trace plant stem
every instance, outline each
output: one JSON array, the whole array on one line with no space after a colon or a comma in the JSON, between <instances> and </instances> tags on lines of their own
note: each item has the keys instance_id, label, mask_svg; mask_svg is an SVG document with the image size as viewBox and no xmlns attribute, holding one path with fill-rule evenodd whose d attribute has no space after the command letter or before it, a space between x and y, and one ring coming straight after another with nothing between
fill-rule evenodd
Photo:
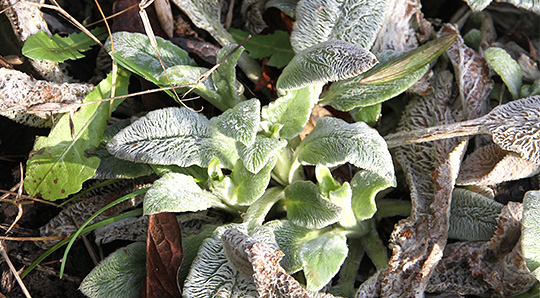
<instances>
[{"instance_id":1,"label":"plant stem","mask_svg":"<svg viewBox=\"0 0 540 298\"><path fill-rule=\"evenodd\" d=\"M389 258L388 260L387 250L380 238L375 228L375 220L369 220L370 227L370 231L363 237L361 239L362 244L366 251L366 253L370 258L378 270L384 269L388 264Z\"/></svg>"},{"instance_id":2,"label":"plant stem","mask_svg":"<svg viewBox=\"0 0 540 298\"><path fill-rule=\"evenodd\" d=\"M347 257L340 271L338 287L340 291L339 295L346 297L353 297L355 293L355 288L354 286L356 278L360 265L363 256L365 252L362 244L360 238L353 238L349 240L349 252Z\"/></svg>"}]
</instances>

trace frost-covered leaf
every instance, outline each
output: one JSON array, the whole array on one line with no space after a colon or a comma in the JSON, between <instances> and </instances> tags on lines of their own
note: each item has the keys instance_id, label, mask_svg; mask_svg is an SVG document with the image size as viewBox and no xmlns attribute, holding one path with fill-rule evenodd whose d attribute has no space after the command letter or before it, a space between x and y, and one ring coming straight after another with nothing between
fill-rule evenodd
<instances>
[{"instance_id":1,"label":"frost-covered leaf","mask_svg":"<svg viewBox=\"0 0 540 298\"><path fill-rule=\"evenodd\" d=\"M355 174L351 181L352 195L352 200L351 205L355 216L358 221L362 221L371 218L377 210L375 199L377 193L389 187L396 187L396 180L389 180L371 171L364 170Z\"/></svg>"},{"instance_id":2,"label":"frost-covered leaf","mask_svg":"<svg viewBox=\"0 0 540 298\"><path fill-rule=\"evenodd\" d=\"M317 185L310 181L296 181L285 188L285 205L287 209L287 218L293 223L300 226L312 229L320 229L336 222L342 217L342 208L326 199L322 196Z\"/></svg>"},{"instance_id":3,"label":"frost-covered leaf","mask_svg":"<svg viewBox=\"0 0 540 298\"><path fill-rule=\"evenodd\" d=\"M193 261L197 255L200 248L203 242L207 238L211 238L216 227L215 225L207 224L201 228L198 234L191 235L186 238L183 233L182 242L182 246L183 258L182 263L178 272L178 276L179 284L183 285L191 267Z\"/></svg>"},{"instance_id":4,"label":"frost-covered leaf","mask_svg":"<svg viewBox=\"0 0 540 298\"><path fill-rule=\"evenodd\" d=\"M365 73L360 83L365 84L378 84L393 81L408 76L421 69L441 55L455 40L457 38L457 34L449 34L428 42L417 48L388 61L380 64Z\"/></svg>"},{"instance_id":5,"label":"frost-covered leaf","mask_svg":"<svg viewBox=\"0 0 540 298\"><path fill-rule=\"evenodd\" d=\"M267 187L271 177L271 172L277 161L276 157L272 156L262 168L261 170L256 173L251 172L245 168L242 162L238 161L232 171L231 178L234 188L231 200L236 203L242 206L249 206L259 198L262 196Z\"/></svg>"},{"instance_id":6,"label":"frost-covered leaf","mask_svg":"<svg viewBox=\"0 0 540 298\"><path fill-rule=\"evenodd\" d=\"M167 108L153 111L138 120L120 132L108 143L108 151L116 157L136 162L170 165L174 164L183 167L194 165L205 167L216 156L224 167L231 168L238 158L233 140L218 133L216 129L211 126L210 121L200 114L185 108Z\"/></svg>"},{"instance_id":7,"label":"frost-covered leaf","mask_svg":"<svg viewBox=\"0 0 540 298\"><path fill-rule=\"evenodd\" d=\"M391 156L386 146L384 139L373 129L364 123L360 122L350 124L340 119L328 117L324 117L318 121L312 132L303 140L298 149L297 155L298 161L303 164L316 165L320 164L329 167L337 166L348 162L357 167L372 171L387 179L392 180L394 176L394 170Z\"/></svg>"},{"instance_id":8,"label":"frost-covered leaf","mask_svg":"<svg viewBox=\"0 0 540 298\"><path fill-rule=\"evenodd\" d=\"M371 106L382 102L392 98L400 94L406 90L422 77L429 68L427 64L425 66L406 76L387 82L366 84L360 83L368 73L365 73L356 77L336 82L331 85L327 92L324 93L321 98L321 104L327 104L339 110L348 111L354 108ZM397 53L386 52L379 55L378 57L383 64L398 57Z\"/></svg>"},{"instance_id":9,"label":"frost-covered leaf","mask_svg":"<svg viewBox=\"0 0 540 298\"><path fill-rule=\"evenodd\" d=\"M370 49L375 40L380 29L384 18L388 3L386 0L375 1L359 0L348 0L344 1L332 0L300 0L296 9L296 17L297 21L293 27L293 31L291 35L291 44L295 52L298 53L312 46L325 41L335 39L346 41L365 49Z\"/></svg>"},{"instance_id":10,"label":"frost-covered leaf","mask_svg":"<svg viewBox=\"0 0 540 298\"><path fill-rule=\"evenodd\" d=\"M494 144L481 147L473 152L463 161L456 184L461 185L495 185L504 182L530 177L536 174L540 173L540 165L528 161L522 158L516 153L503 150L498 146Z\"/></svg>"},{"instance_id":11,"label":"frost-covered leaf","mask_svg":"<svg viewBox=\"0 0 540 298\"><path fill-rule=\"evenodd\" d=\"M258 59L270 57L266 64L274 67L281 68L288 64L293 57L294 53L291 47L288 33L281 30L276 30L274 33L265 35L255 35L243 44L243 45L249 53L251 57ZM248 33L235 29L229 29L238 44L241 42L248 36Z\"/></svg>"},{"instance_id":12,"label":"frost-covered leaf","mask_svg":"<svg viewBox=\"0 0 540 298\"><path fill-rule=\"evenodd\" d=\"M452 64L459 88L462 112L467 119L473 119L485 115L488 111L488 97L493 87L493 82L490 78L489 71L489 67L485 59L479 53L465 45L462 37L458 35L456 41L447 49L446 53ZM437 35L452 34L460 33L456 26L446 23Z\"/></svg>"},{"instance_id":13,"label":"frost-covered leaf","mask_svg":"<svg viewBox=\"0 0 540 298\"><path fill-rule=\"evenodd\" d=\"M200 188L192 177L187 175L175 173L168 173L156 181L146 194L144 202L144 214L147 215L163 212L194 212L207 209L213 207L219 207L223 205L216 196L211 193Z\"/></svg>"},{"instance_id":14,"label":"frost-covered leaf","mask_svg":"<svg viewBox=\"0 0 540 298\"><path fill-rule=\"evenodd\" d=\"M269 104L270 105L262 107L262 120L268 122L272 125L277 125L281 126L279 133L280 137L287 139L291 139L301 132L309 119L312 109L318 98L321 87L311 86L300 89L287 91L285 94Z\"/></svg>"},{"instance_id":15,"label":"frost-covered leaf","mask_svg":"<svg viewBox=\"0 0 540 298\"><path fill-rule=\"evenodd\" d=\"M522 83L522 79L523 75L520 67L516 61L503 49L494 47L487 49L484 53L485 58L489 64L502 79L515 100L521 97L519 96Z\"/></svg>"},{"instance_id":16,"label":"frost-covered leaf","mask_svg":"<svg viewBox=\"0 0 540 298\"><path fill-rule=\"evenodd\" d=\"M82 53L91 49L91 46L96 45L95 41L83 32L79 33L74 33L64 37L62 37L57 34L50 36L44 31L41 31L27 38L22 48L22 53L24 56L38 60L47 60L57 62L63 62L68 59L73 60L85 57ZM99 39L102 40L107 36L107 32L104 27L99 27L90 31L93 34Z\"/></svg>"},{"instance_id":17,"label":"frost-covered leaf","mask_svg":"<svg viewBox=\"0 0 540 298\"><path fill-rule=\"evenodd\" d=\"M56 124L47 137L39 137L34 145L32 154L27 162L26 174L24 186L28 193L35 196L40 196L48 200L55 200L64 198L71 194L79 191L82 187L82 183L94 176L95 172L99 165L101 159L86 154L87 150L94 150L99 144L103 135L111 109L116 107L121 101L117 101L113 106L108 102L103 102L84 106L71 117L63 116ZM108 75L85 99L84 102L90 102L110 97L112 86L112 75ZM129 77L125 72L119 72L116 83L116 95L122 95L127 93Z\"/></svg>"},{"instance_id":18,"label":"frost-covered leaf","mask_svg":"<svg viewBox=\"0 0 540 298\"><path fill-rule=\"evenodd\" d=\"M356 76L370 69L378 62L376 57L370 52L363 48L342 40L329 40L324 42L314 45L297 53L283 71L277 82L277 88L282 90L297 89L313 84L346 79Z\"/></svg>"},{"instance_id":19,"label":"frost-covered leaf","mask_svg":"<svg viewBox=\"0 0 540 298\"><path fill-rule=\"evenodd\" d=\"M528 268L537 279L540 280L540 247L539 243L540 231L539 229L540 225L540 191L528 191L525 195L523 201L522 238L522 251Z\"/></svg>"},{"instance_id":20,"label":"frost-covered leaf","mask_svg":"<svg viewBox=\"0 0 540 298\"><path fill-rule=\"evenodd\" d=\"M85 278L82 282L79 288L84 295L94 298L101 297L138 297L138 293L145 276L146 266L146 244L143 242L135 242L114 252L96 266Z\"/></svg>"},{"instance_id":21,"label":"frost-covered leaf","mask_svg":"<svg viewBox=\"0 0 540 298\"><path fill-rule=\"evenodd\" d=\"M244 165L249 171L253 173L257 173L267 164L269 159L273 156L274 152L282 149L287 145L286 141L275 138L269 138L261 135L257 135L254 143L249 146L245 146L241 144L237 144L238 153Z\"/></svg>"},{"instance_id":22,"label":"frost-covered leaf","mask_svg":"<svg viewBox=\"0 0 540 298\"><path fill-rule=\"evenodd\" d=\"M503 206L502 204L474 192L465 189L455 188L453 192L452 197L448 237L454 239L470 241L485 241L490 239L494 234L497 227L498 218Z\"/></svg>"},{"instance_id":23,"label":"frost-covered leaf","mask_svg":"<svg viewBox=\"0 0 540 298\"><path fill-rule=\"evenodd\" d=\"M232 138L246 146L250 146L255 142L255 138L259 127L260 119L260 103L258 99L251 99L251 100L240 102L234 108L226 110L225 112L218 116L212 118L210 122L223 134Z\"/></svg>"},{"instance_id":24,"label":"frost-covered leaf","mask_svg":"<svg viewBox=\"0 0 540 298\"><path fill-rule=\"evenodd\" d=\"M345 236L334 232L328 232L302 245L298 253L299 260L302 264L304 274L306 278L308 290L317 291L321 289L330 282L332 278L336 275L340 268L348 253L348 249Z\"/></svg>"}]
</instances>

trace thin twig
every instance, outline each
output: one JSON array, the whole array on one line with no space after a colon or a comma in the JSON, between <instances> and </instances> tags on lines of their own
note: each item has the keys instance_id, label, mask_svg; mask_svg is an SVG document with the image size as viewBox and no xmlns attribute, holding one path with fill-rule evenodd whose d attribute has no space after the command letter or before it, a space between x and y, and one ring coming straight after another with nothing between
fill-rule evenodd
<instances>
[{"instance_id":1,"label":"thin twig","mask_svg":"<svg viewBox=\"0 0 540 298\"><path fill-rule=\"evenodd\" d=\"M31 298L31 296L23 282L9 258L6 251L5 250L3 241L0 241L0 252L8 265L11 271L18 283L22 291L25 295L27 298Z\"/></svg>"}]
</instances>

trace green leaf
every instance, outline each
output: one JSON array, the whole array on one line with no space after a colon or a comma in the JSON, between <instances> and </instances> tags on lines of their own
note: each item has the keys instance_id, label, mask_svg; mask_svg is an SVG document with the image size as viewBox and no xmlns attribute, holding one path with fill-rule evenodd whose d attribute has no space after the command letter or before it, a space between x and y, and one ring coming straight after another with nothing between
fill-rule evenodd
<instances>
[{"instance_id":1,"label":"green leaf","mask_svg":"<svg viewBox=\"0 0 540 298\"><path fill-rule=\"evenodd\" d=\"M509 3L521 8L540 14L540 7L539 3L535 0L496 0L496 2L500 2ZM491 0L466 0L466 1L470 8L474 11L480 11L487 7L491 2Z\"/></svg>"},{"instance_id":2,"label":"green leaf","mask_svg":"<svg viewBox=\"0 0 540 298\"><path fill-rule=\"evenodd\" d=\"M210 122L223 134L236 140L246 146L250 146L255 142L255 138L259 127L260 119L260 103L258 99L253 99L238 103L234 108L226 110L225 112L218 116L211 119Z\"/></svg>"},{"instance_id":3,"label":"green leaf","mask_svg":"<svg viewBox=\"0 0 540 298\"><path fill-rule=\"evenodd\" d=\"M275 203L280 200L284 198L283 187L272 187L265 190L264 194L252 204L251 204L246 212L243 217L244 223L248 223L249 228L252 229L258 227L262 225L268 213Z\"/></svg>"},{"instance_id":4,"label":"green leaf","mask_svg":"<svg viewBox=\"0 0 540 298\"><path fill-rule=\"evenodd\" d=\"M267 164L269 159L273 156L276 151L283 149L287 145L286 141L273 138L269 138L261 135L257 135L254 143L250 146L245 146L237 142L237 147L239 155L244 165L249 171L253 173L257 173Z\"/></svg>"},{"instance_id":5,"label":"green leaf","mask_svg":"<svg viewBox=\"0 0 540 298\"><path fill-rule=\"evenodd\" d=\"M34 146L32 155L27 162L27 167L25 181L25 189L29 194L42 197L47 200L53 200L62 199L81 190L83 182L94 176L100 162L99 158L87 156L86 151L95 149L99 144L103 135L110 112L110 102L102 102L81 107L79 111L75 113L72 118L74 133L72 138L70 127L70 120L68 116L63 116L56 124L47 137L39 137ZM82 102L90 102L110 97L112 85L112 76L110 75L101 82ZM127 94L129 76L124 72L118 72L116 87L116 95L122 95ZM121 102L116 100L115 106Z\"/></svg>"},{"instance_id":6,"label":"green leaf","mask_svg":"<svg viewBox=\"0 0 540 298\"><path fill-rule=\"evenodd\" d=\"M231 169L238 158L234 140L220 134L204 116L185 108L166 108L153 111L138 120L120 132L108 143L108 151L116 157L136 162L142 162L156 164L170 165L174 164L183 167L194 165L206 167L213 158L217 157L223 166Z\"/></svg>"},{"instance_id":7,"label":"green leaf","mask_svg":"<svg viewBox=\"0 0 540 298\"><path fill-rule=\"evenodd\" d=\"M311 84L321 83L323 84L332 81L342 80L356 76L370 69L378 62L375 56L370 52L363 48L342 40L330 40L312 46L299 52L284 69L277 82L277 88L282 90L297 89L302 88Z\"/></svg>"},{"instance_id":8,"label":"green leaf","mask_svg":"<svg viewBox=\"0 0 540 298\"><path fill-rule=\"evenodd\" d=\"M287 91L285 94L269 104L270 105L262 107L262 120L268 122L273 125L277 125L281 126L281 130L279 132L280 137L287 139L291 139L301 132L309 119L313 105L317 102L321 86L309 86L304 88L295 90Z\"/></svg>"},{"instance_id":9,"label":"green leaf","mask_svg":"<svg viewBox=\"0 0 540 298\"><path fill-rule=\"evenodd\" d=\"M244 276L229 262L225 254L221 237L224 232L231 228L235 228L245 233L245 227L237 224L231 224L224 226L218 227L215 231L212 238L208 238L203 242L199 251L193 262L189 273L184 284L183 293L184 297L198 298L215 297L259 297L255 285L251 276Z\"/></svg>"},{"instance_id":10,"label":"green leaf","mask_svg":"<svg viewBox=\"0 0 540 298\"><path fill-rule=\"evenodd\" d=\"M288 33L281 30L276 30L273 34L261 35L253 35L252 38L245 42L243 45L246 49L251 57L257 59L268 57L270 57L266 64L275 67L280 68L288 64L293 57L294 53L291 47ZM248 33L231 27L230 32L237 43L242 42L248 35Z\"/></svg>"},{"instance_id":11,"label":"green leaf","mask_svg":"<svg viewBox=\"0 0 540 298\"><path fill-rule=\"evenodd\" d=\"M285 204L287 211L287 218L294 224L311 229L320 229L336 222L342 217L342 208L326 199L322 196L317 185L310 181L296 181L285 188Z\"/></svg>"},{"instance_id":12,"label":"green leaf","mask_svg":"<svg viewBox=\"0 0 540 298\"><path fill-rule=\"evenodd\" d=\"M345 1L331 0L302 0L298 2L296 10L297 21L293 27L293 31L291 35L291 44L295 52L298 53L314 45L328 40L335 39L346 41L365 49L370 49L373 44L382 25L388 4L387 0L370 1L366 0L349 0Z\"/></svg>"},{"instance_id":13,"label":"green leaf","mask_svg":"<svg viewBox=\"0 0 540 298\"><path fill-rule=\"evenodd\" d=\"M385 177L383 177L376 173L369 171L361 171L356 173L351 181L352 195L352 208L358 221L362 221L371 218L377 210L375 199L378 192L387 188L396 186L396 182L394 179L390 180Z\"/></svg>"},{"instance_id":14,"label":"green leaf","mask_svg":"<svg viewBox=\"0 0 540 298\"><path fill-rule=\"evenodd\" d=\"M344 227L352 227L356 226L356 219L351 206L352 191L349 183L345 181L342 185L332 177L330 170L327 167L318 165L315 170L316 177L318 182L321 193L331 202L341 207L343 211L343 216L338 223Z\"/></svg>"},{"instance_id":15,"label":"green leaf","mask_svg":"<svg viewBox=\"0 0 540 298\"><path fill-rule=\"evenodd\" d=\"M381 103L377 103L379 104L369 105L369 106L353 108L350 113L353 118L355 122L360 122L358 121L364 122L373 128L375 126L381 117L382 105Z\"/></svg>"},{"instance_id":16,"label":"green leaf","mask_svg":"<svg viewBox=\"0 0 540 298\"><path fill-rule=\"evenodd\" d=\"M337 274L348 253L348 249L345 236L332 232L328 232L302 245L298 253L298 256L302 266L307 283L307 290L317 291L321 289L330 282L333 277Z\"/></svg>"},{"instance_id":17,"label":"green leaf","mask_svg":"<svg viewBox=\"0 0 540 298\"><path fill-rule=\"evenodd\" d=\"M503 49L494 47L487 49L484 53L485 58L488 63L494 70L502 79L508 88L509 91L512 95L513 99L518 99L521 97L519 95L522 83L522 77L523 77L521 69L517 62Z\"/></svg>"},{"instance_id":18,"label":"green leaf","mask_svg":"<svg viewBox=\"0 0 540 298\"><path fill-rule=\"evenodd\" d=\"M212 237L213 233L217 226L208 224L203 226L201 231L197 234L185 237L183 233L182 242L182 262L178 272L178 280L180 285L183 285L191 267L192 263L196 256L203 242L207 238Z\"/></svg>"},{"instance_id":19,"label":"green leaf","mask_svg":"<svg viewBox=\"0 0 540 298\"><path fill-rule=\"evenodd\" d=\"M231 174L231 179L234 185L234 191L232 201L242 206L248 206L250 205L263 195L267 187L271 177L271 172L277 161L276 157L272 156L264 167L258 172L254 174L244 167L242 162L237 162Z\"/></svg>"},{"instance_id":20,"label":"green leaf","mask_svg":"<svg viewBox=\"0 0 540 298\"><path fill-rule=\"evenodd\" d=\"M86 56L81 53L90 49L96 42L82 32L71 34L65 37L61 37L57 33L50 37L45 31L41 31L28 37L25 42L22 49L22 54L27 57L38 60L47 60L55 62L63 62L68 59L75 60ZM89 31L99 39L102 40L107 36L107 32L103 26Z\"/></svg>"},{"instance_id":21,"label":"green leaf","mask_svg":"<svg viewBox=\"0 0 540 298\"><path fill-rule=\"evenodd\" d=\"M452 198L449 222L448 238L469 241L487 241L493 237L497 228L499 215L503 207L503 205L493 200L471 191L459 188L455 188L452 194Z\"/></svg>"},{"instance_id":22,"label":"green leaf","mask_svg":"<svg viewBox=\"0 0 540 298\"><path fill-rule=\"evenodd\" d=\"M375 84L364 84L360 82L372 71L356 77L336 82L331 85L327 92L322 95L320 104L328 104L339 110L348 111L358 107L364 107L376 105L392 98L400 94L405 91L423 76L429 70L429 64L408 75L387 82L383 82ZM382 64L396 59L397 53L386 52L378 56Z\"/></svg>"},{"instance_id":23,"label":"green leaf","mask_svg":"<svg viewBox=\"0 0 540 298\"><path fill-rule=\"evenodd\" d=\"M218 198L211 193L200 188L192 177L187 175L176 173L168 173L156 180L145 196L144 203L144 214L149 215L164 212L194 212L208 209L212 207L222 207L223 205Z\"/></svg>"},{"instance_id":24,"label":"green leaf","mask_svg":"<svg viewBox=\"0 0 540 298\"><path fill-rule=\"evenodd\" d=\"M348 162L357 167L372 171L388 180L393 180L394 172L392 158L387 148L385 140L379 135L377 131L369 127L367 124L360 122L350 124L340 119L329 117L319 119L314 129L301 143L296 154L299 162L309 165L323 165L329 167L333 167L341 165Z\"/></svg>"},{"instance_id":25,"label":"green leaf","mask_svg":"<svg viewBox=\"0 0 540 298\"><path fill-rule=\"evenodd\" d=\"M221 61L227 57L217 69L210 76L214 83L217 91L221 96L229 101L229 107L233 107L239 102L245 99L243 95L244 89L243 85L236 80L236 67L243 50L242 46L236 50L237 44L231 44L224 47L218 51L216 60ZM232 51L236 49L233 53Z\"/></svg>"},{"instance_id":26,"label":"green leaf","mask_svg":"<svg viewBox=\"0 0 540 298\"><path fill-rule=\"evenodd\" d=\"M97 265L85 278L82 282L79 288L83 294L91 298L104 297L138 297L139 290L145 277L146 271L146 244L143 242L135 242L125 247L118 249Z\"/></svg>"},{"instance_id":27,"label":"green leaf","mask_svg":"<svg viewBox=\"0 0 540 298\"><path fill-rule=\"evenodd\" d=\"M364 74L364 78L358 82L364 84L378 84L392 81L411 75L424 67L441 55L456 39L459 34L448 34L426 43L423 45L400 56L385 63L381 63Z\"/></svg>"},{"instance_id":28,"label":"green leaf","mask_svg":"<svg viewBox=\"0 0 540 298\"><path fill-rule=\"evenodd\" d=\"M525 195L523 201L522 235L521 238L523 255L526 261L526 264L528 268L537 279L540 280L540 243L538 240L540 236L540 191L528 191Z\"/></svg>"}]
</instances>

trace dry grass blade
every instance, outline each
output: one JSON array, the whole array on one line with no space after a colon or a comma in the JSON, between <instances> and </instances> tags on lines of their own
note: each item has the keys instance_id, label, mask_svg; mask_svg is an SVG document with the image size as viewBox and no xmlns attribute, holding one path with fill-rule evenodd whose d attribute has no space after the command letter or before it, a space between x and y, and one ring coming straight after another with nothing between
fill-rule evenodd
<instances>
[{"instance_id":1,"label":"dry grass blade","mask_svg":"<svg viewBox=\"0 0 540 298\"><path fill-rule=\"evenodd\" d=\"M4 247L4 245L3 241L0 241L0 252L8 265L12 273L15 277L22 291L27 298L31 298L31 296L15 268L10 260Z\"/></svg>"}]
</instances>

